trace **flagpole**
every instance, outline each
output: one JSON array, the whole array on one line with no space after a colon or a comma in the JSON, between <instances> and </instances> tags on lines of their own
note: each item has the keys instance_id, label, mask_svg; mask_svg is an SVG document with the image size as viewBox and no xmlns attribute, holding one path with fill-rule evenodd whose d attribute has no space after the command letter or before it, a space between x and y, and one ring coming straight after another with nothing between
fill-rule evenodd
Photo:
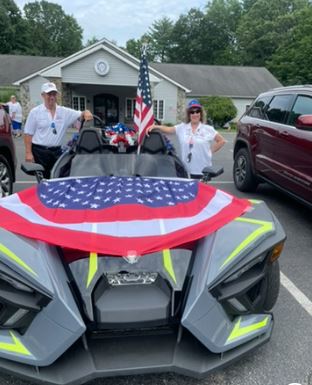
<instances>
[{"instance_id":1,"label":"flagpole","mask_svg":"<svg viewBox=\"0 0 312 385\"><path fill-rule=\"evenodd\" d=\"M139 70L138 83L136 99L134 115L134 128L138 135L138 146L137 153L140 153L141 143L144 137L146 129L151 125L152 125L154 121L153 106L151 94L151 89L149 75L149 69L146 55L147 49L147 44L145 41L142 45L141 50L140 65Z\"/></svg>"}]
</instances>

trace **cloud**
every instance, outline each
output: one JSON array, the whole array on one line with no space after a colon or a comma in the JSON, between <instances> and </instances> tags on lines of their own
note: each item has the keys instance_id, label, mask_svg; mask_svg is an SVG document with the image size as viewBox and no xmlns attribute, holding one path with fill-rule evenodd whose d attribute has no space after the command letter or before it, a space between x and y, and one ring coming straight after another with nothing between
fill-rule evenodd
<instances>
[{"instance_id":1,"label":"cloud","mask_svg":"<svg viewBox=\"0 0 312 385\"><path fill-rule=\"evenodd\" d=\"M93 37L100 39L104 37L115 42L119 45L125 45L127 40L140 38L144 33L148 32L149 27L156 21L166 16L175 22L181 14L186 14L192 7L203 9L207 3L207 0L194 0L191 6L187 5L182 0L117 0L111 1L103 0L99 0L95 2L90 0L78 0L69 2L68 0L51 0L49 1L61 5L66 14L74 16L78 23L82 28L84 32L84 42ZM31 2L26 0L15 0L16 5L22 9L25 4Z\"/></svg>"}]
</instances>

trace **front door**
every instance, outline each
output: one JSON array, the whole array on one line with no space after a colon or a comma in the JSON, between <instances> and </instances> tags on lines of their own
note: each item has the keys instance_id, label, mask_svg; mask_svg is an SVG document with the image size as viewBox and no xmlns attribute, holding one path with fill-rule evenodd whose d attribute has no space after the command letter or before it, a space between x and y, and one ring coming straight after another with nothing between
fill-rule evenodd
<instances>
[{"instance_id":1,"label":"front door","mask_svg":"<svg viewBox=\"0 0 312 385\"><path fill-rule=\"evenodd\" d=\"M94 96L94 114L98 116L103 120L104 124L108 126L113 125L119 122L119 102L117 97L111 94L99 94Z\"/></svg>"}]
</instances>

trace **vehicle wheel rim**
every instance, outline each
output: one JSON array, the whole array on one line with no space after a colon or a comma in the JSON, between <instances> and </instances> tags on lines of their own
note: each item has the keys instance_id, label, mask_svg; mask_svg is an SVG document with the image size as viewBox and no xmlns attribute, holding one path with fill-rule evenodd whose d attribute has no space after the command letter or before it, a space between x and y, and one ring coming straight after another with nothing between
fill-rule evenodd
<instances>
[{"instance_id":1,"label":"vehicle wheel rim","mask_svg":"<svg viewBox=\"0 0 312 385\"><path fill-rule=\"evenodd\" d=\"M11 184L9 171L6 165L0 162L0 197L4 197L9 195L10 194L10 190Z\"/></svg>"},{"instance_id":2,"label":"vehicle wheel rim","mask_svg":"<svg viewBox=\"0 0 312 385\"><path fill-rule=\"evenodd\" d=\"M236 181L241 184L242 183L245 181L246 175L246 161L244 157L239 157L237 161L235 172Z\"/></svg>"}]
</instances>

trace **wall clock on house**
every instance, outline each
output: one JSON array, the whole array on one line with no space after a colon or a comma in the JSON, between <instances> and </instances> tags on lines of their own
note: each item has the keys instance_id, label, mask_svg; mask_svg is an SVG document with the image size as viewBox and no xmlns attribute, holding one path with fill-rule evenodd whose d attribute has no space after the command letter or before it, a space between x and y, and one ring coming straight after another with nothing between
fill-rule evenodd
<instances>
[{"instance_id":1,"label":"wall clock on house","mask_svg":"<svg viewBox=\"0 0 312 385\"><path fill-rule=\"evenodd\" d=\"M110 68L108 63L107 61L103 59L100 59L96 61L94 67L96 73L101 76L104 76L108 73Z\"/></svg>"}]
</instances>

